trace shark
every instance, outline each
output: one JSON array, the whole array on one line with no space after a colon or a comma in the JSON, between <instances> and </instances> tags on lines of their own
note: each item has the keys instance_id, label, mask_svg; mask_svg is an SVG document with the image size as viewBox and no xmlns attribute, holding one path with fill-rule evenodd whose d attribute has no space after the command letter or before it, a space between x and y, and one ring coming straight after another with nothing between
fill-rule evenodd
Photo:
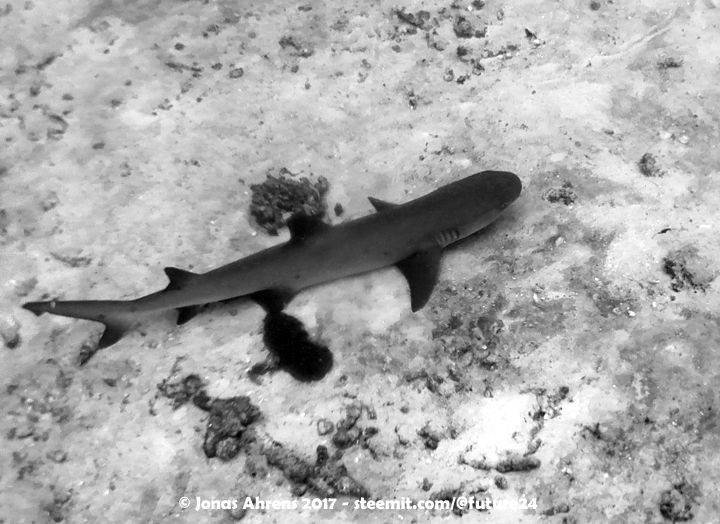
<instances>
[{"instance_id":1,"label":"shark","mask_svg":"<svg viewBox=\"0 0 720 524\"><path fill-rule=\"evenodd\" d=\"M443 250L452 244L488 226L521 194L522 184L517 174L501 171L483 171L452 182L416 199L399 204L368 197L376 213L331 226L316 215L294 214L286 222L291 235L289 240L203 273L193 272L174 267L163 268L170 282L164 289L130 300L56 300L28 302L21 306L38 316L45 313L103 323L105 327L96 349L103 349L116 343L130 330L141 322L143 315L169 310L178 310L177 324L183 324L193 318L204 305L245 297L254 300L268 312L281 312L298 293L309 287L395 265L404 276L409 286L411 311L416 312L425 306L438 279Z\"/></svg>"}]
</instances>

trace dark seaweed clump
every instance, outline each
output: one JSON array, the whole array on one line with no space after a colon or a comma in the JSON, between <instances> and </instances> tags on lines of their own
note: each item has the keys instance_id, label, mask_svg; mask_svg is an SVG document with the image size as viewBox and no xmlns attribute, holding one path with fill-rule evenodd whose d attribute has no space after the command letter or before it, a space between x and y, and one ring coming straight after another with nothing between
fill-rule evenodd
<instances>
[{"instance_id":1,"label":"dark seaweed clump","mask_svg":"<svg viewBox=\"0 0 720 524\"><path fill-rule=\"evenodd\" d=\"M210 417L207 425L203 448L205 454L208 458L217 457L223 460L229 460L235 457L243 446L242 437L248 427L260 417L260 410L245 396L236 396L238 397L212 399L209 404Z\"/></svg>"},{"instance_id":2,"label":"dark seaweed clump","mask_svg":"<svg viewBox=\"0 0 720 524\"><path fill-rule=\"evenodd\" d=\"M173 409L176 409L188 402L194 399L195 396L204 391L205 384L197 374L192 374L187 376L183 379L178 381L172 382L165 378L161 383L157 385L159 391L166 397L172 400L173 404Z\"/></svg>"},{"instance_id":3,"label":"dark seaweed clump","mask_svg":"<svg viewBox=\"0 0 720 524\"><path fill-rule=\"evenodd\" d=\"M713 268L713 264L704 257L700 256L697 248L693 246L688 245L667 254L663 260L664 270L671 278L671 289L677 293L686 287L695 291L706 291L717 275Z\"/></svg>"},{"instance_id":4,"label":"dark seaweed clump","mask_svg":"<svg viewBox=\"0 0 720 524\"><path fill-rule=\"evenodd\" d=\"M343 454L330 454L325 446L318 446L316 460L310 461L263 433L254 424L262 417L259 408L253 404L246 395L227 398L215 398L208 395L204 384L198 375L192 374L173 382L165 381L158 386L161 392L174 401L174 407L189 401L209 414L203 446L203 451L208 458L218 458L225 461L231 460L242 451L248 456L248 464L255 463L263 457L269 466L276 468L293 484L292 494L298 496L307 492L326 497L346 496L357 497L370 497L369 490L349 474L345 466L339 461ZM359 416L349 409L347 419L354 424ZM363 436L365 441L378 431L367 428Z\"/></svg>"},{"instance_id":5,"label":"dark seaweed clump","mask_svg":"<svg viewBox=\"0 0 720 524\"><path fill-rule=\"evenodd\" d=\"M203 450L208 458L218 457L223 460L229 460L235 457L247 444L247 440L255 437L246 433L252 424L260 418L261 413L258 407L253 404L247 396L239 396L227 398L214 398L209 396L206 391L206 383L196 374L191 374L177 381L164 380L157 386L160 393L173 401L173 409L176 409L188 402L192 402L195 406L210 413L203 445Z\"/></svg>"},{"instance_id":6,"label":"dark seaweed clump","mask_svg":"<svg viewBox=\"0 0 720 524\"><path fill-rule=\"evenodd\" d=\"M326 195L329 189L329 181L324 177L320 176L314 183L305 177L295 180L288 178L283 175L275 176L268 174L265 182L249 186L252 192L250 212L257 223L271 235L277 235L280 228L284 226L289 215L301 212L310 216L324 216L327 210Z\"/></svg>"},{"instance_id":7,"label":"dark seaweed clump","mask_svg":"<svg viewBox=\"0 0 720 524\"><path fill-rule=\"evenodd\" d=\"M326 447L321 445L317 447L317 456L314 464L299 456L279 443L272 440L272 443L262 445L261 454L265 456L268 464L281 470L286 478L295 485L294 493L300 494L307 490L317 495L327 497L347 496L356 497L370 497L370 492L366 487L351 476L344 465L337 462L329 453Z\"/></svg>"},{"instance_id":8,"label":"dark seaweed clump","mask_svg":"<svg viewBox=\"0 0 720 524\"><path fill-rule=\"evenodd\" d=\"M664 518L673 522L685 522L693 519L692 505L695 500L695 496L698 494L696 488L684 481L672 486L672 488L665 491L661 494L659 506L660 513Z\"/></svg>"}]
</instances>

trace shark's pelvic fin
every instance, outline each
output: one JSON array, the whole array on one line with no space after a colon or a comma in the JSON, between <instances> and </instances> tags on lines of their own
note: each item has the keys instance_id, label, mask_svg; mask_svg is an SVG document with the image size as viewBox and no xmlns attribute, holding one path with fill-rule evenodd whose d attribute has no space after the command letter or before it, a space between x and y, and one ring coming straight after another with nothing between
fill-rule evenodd
<instances>
[{"instance_id":1,"label":"shark's pelvic fin","mask_svg":"<svg viewBox=\"0 0 720 524\"><path fill-rule=\"evenodd\" d=\"M291 237L291 241L296 242L301 242L331 227L331 226L322 221L319 215L308 215L301 212L293 214L287 221L287 225L290 231Z\"/></svg>"},{"instance_id":2,"label":"shark's pelvic fin","mask_svg":"<svg viewBox=\"0 0 720 524\"><path fill-rule=\"evenodd\" d=\"M369 202L373 205L377 212L381 212L385 210L388 210L393 208L398 207L398 204L388 202L372 197L368 197Z\"/></svg>"},{"instance_id":3,"label":"shark's pelvic fin","mask_svg":"<svg viewBox=\"0 0 720 524\"><path fill-rule=\"evenodd\" d=\"M110 321L104 321L105 329L98 343L97 349L100 350L108 347L119 341L124 335L127 327L119 323L115 323Z\"/></svg>"},{"instance_id":4,"label":"shark's pelvic fin","mask_svg":"<svg viewBox=\"0 0 720 524\"><path fill-rule=\"evenodd\" d=\"M438 279L442 248L438 245L434 245L428 249L417 252L409 257L400 261L396 265L404 275L410 287L411 301L411 308L413 312L420 310L427 302Z\"/></svg>"},{"instance_id":5,"label":"shark's pelvic fin","mask_svg":"<svg viewBox=\"0 0 720 524\"><path fill-rule=\"evenodd\" d=\"M177 309L178 313L176 324L180 325L184 324L196 316L201 309L202 305L192 305L183 307Z\"/></svg>"},{"instance_id":6,"label":"shark's pelvic fin","mask_svg":"<svg viewBox=\"0 0 720 524\"><path fill-rule=\"evenodd\" d=\"M194 279L197 275L196 273L173 267L167 267L163 269L170 281L168 285L165 289L168 290L178 290L184 287Z\"/></svg>"}]
</instances>

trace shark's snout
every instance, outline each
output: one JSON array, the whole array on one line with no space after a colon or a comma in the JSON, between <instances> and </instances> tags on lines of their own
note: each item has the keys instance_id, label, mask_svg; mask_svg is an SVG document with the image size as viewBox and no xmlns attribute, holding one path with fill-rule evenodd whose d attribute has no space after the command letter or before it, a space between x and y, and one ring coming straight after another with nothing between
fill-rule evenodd
<instances>
[{"instance_id":1,"label":"shark's snout","mask_svg":"<svg viewBox=\"0 0 720 524\"><path fill-rule=\"evenodd\" d=\"M512 197L512 201L519 197L522 190L522 183L519 177L513 173L507 173L507 178L508 190Z\"/></svg>"},{"instance_id":2,"label":"shark's snout","mask_svg":"<svg viewBox=\"0 0 720 524\"><path fill-rule=\"evenodd\" d=\"M503 209L508 206L517 199L521 192L522 188L522 183L519 177L513 173L509 172L493 171L483 172L486 177L495 196L499 209Z\"/></svg>"}]
</instances>

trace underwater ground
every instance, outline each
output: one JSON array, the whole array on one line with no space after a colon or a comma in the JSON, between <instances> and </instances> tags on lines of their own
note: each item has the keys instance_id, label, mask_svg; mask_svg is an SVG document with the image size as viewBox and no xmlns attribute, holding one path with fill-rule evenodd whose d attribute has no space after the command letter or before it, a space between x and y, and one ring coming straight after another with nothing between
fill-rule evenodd
<instances>
[{"instance_id":1,"label":"underwater ground","mask_svg":"<svg viewBox=\"0 0 720 524\"><path fill-rule=\"evenodd\" d=\"M720 512L720 305L718 219L720 148L720 5L717 0L587 1L324 2L119 0L85 1L11 0L0 5L0 312L1 358L0 522L392 522L712 522ZM115 345L91 355L100 333L99 324L24 311L20 305L28 300L133 298L166 286L165 265L202 272L286 240L286 211L273 198L276 190L327 208L326 220L335 223L374 212L366 196L401 203L485 168L516 172L525 184L521 196L492 226L448 250L434 294L423 311L410 312L407 284L394 268L313 288L297 296L286 312L302 322L312 341L332 351L335 365L321 381L301 382L281 370L264 374L263 310L248 300L212 308L177 328L173 314L155 316ZM354 509L360 500L456 501L453 509ZM459 509L460 496L497 502L489 511ZM248 497L269 502L269 508L244 507Z\"/></svg>"}]
</instances>

